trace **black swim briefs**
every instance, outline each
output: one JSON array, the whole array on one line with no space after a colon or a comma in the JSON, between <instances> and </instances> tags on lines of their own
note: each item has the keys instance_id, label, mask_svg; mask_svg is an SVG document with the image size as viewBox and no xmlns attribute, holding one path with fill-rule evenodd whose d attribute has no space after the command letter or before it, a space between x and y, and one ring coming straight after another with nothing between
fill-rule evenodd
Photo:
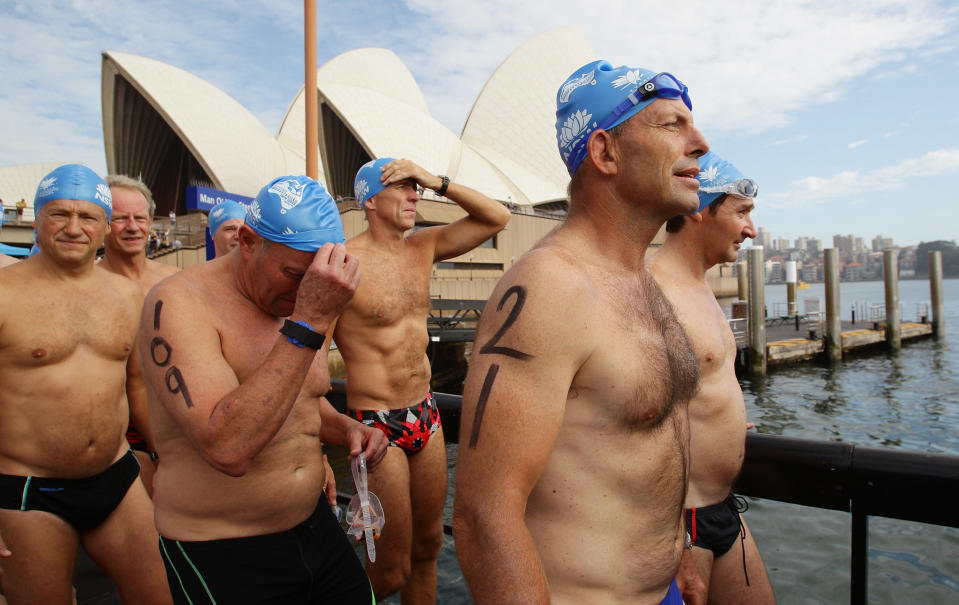
<instances>
[{"instance_id":1,"label":"black swim briefs","mask_svg":"<svg viewBox=\"0 0 959 605\"><path fill-rule=\"evenodd\" d=\"M313 514L303 522L288 530L266 535L207 541L179 541L160 537L159 543L173 600L176 605L222 604L239 605L258 603L298 604L374 605L372 587L360 561L325 499L320 499Z\"/></svg>"},{"instance_id":2,"label":"black swim briefs","mask_svg":"<svg viewBox=\"0 0 959 605\"><path fill-rule=\"evenodd\" d=\"M744 509L744 505L736 495L730 494L726 499L719 503L705 507L689 508L685 510L687 528L694 546L711 550L716 557L720 557L730 550L737 539L746 539L740 516L740 512Z\"/></svg>"},{"instance_id":3,"label":"black swim briefs","mask_svg":"<svg viewBox=\"0 0 959 605\"><path fill-rule=\"evenodd\" d=\"M102 472L89 478L65 479L30 476L0 475L0 509L29 511L33 510L49 512L60 517L78 530L85 531L99 526L115 510L139 475L140 465L132 451L128 452Z\"/></svg>"}]
</instances>

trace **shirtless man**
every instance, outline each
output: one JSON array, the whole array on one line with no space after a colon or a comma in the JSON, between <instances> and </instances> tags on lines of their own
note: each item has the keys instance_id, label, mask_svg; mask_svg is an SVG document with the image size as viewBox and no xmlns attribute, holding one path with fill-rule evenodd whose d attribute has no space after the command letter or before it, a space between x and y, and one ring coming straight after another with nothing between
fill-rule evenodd
<instances>
[{"instance_id":1,"label":"shirtless man","mask_svg":"<svg viewBox=\"0 0 959 605\"><path fill-rule=\"evenodd\" d=\"M87 167L68 164L49 173L40 183L34 204L39 246L38 254L0 272L0 535L0 554L5 541L13 555L1 559L4 592L11 605L20 603L69 604L78 544L112 577L124 603L171 603L157 546L151 502L137 476L140 468L123 435L129 416L124 381L138 364L135 343L143 295L135 284L95 265L95 255L109 228L111 197L108 185Z\"/></svg>"},{"instance_id":2,"label":"shirtless man","mask_svg":"<svg viewBox=\"0 0 959 605\"><path fill-rule=\"evenodd\" d=\"M757 236L751 217L757 185L720 157L711 152L700 158L699 211L670 219L666 224L667 235L664 245L650 260L649 269L667 297L692 344L701 371L700 389L689 403L690 437L690 460L686 520L695 547L684 558L683 574L698 574L708 588L709 603L728 604L774 603L775 599L758 548L739 512L738 498L731 494L732 486L741 469L745 451L746 417L743 395L735 373L736 342L732 332L706 278L706 270L719 263L736 261L743 240ZM695 566L688 566L690 555Z\"/></svg>"},{"instance_id":3,"label":"shirtless man","mask_svg":"<svg viewBox=\"0 0 959 605\"><path fill-rule=\"evenodd\" d=\"M558 90L556 126L560 152L571 176L568 220L525 255L502 278L483 311L464 391L453 528L460 564L476 603L633 604L680 603L675 577L686 541L683 514L688 453L688 402L698 383L698 370L689 343L661 292L644 268L644 251L667 218L697 208L698 159L709 147L694 125L686 87L671 75L595 61L574 72Z\"/></svg>"},{"instance_id":4,"label":"shirtless man","mask_svg":"<svg viewBox=\"0 0 959 605\"><path fill-rule=\"evenodd\" d=\"M352 416L385 432L391 445L380 471L369 476L370 488L381 500L387 521L378 544L378 561L367 568L378 600L399 590L404 605L436 602L437 557L442 546L443 528L442 512L447 494L447 470L445 444L437 408L430 392L431 367L426 352L428 342L429 284L433 263L468 252L503 229L511 216L506 207L470 188L451 182L448 177L433 175L410 160L381 158L361 166L355 180L355 194L368 219L369 228L347 242L347 249L359 258L365 276L353 299L338 321L334 337L347 367L347 398ZM458 204L468 215L452 223L407 233L414 226L419 187L428 188Z\"/></svg>"},{"instance_id":5,"label":"shirtless man","mask_svg":"<svg viewBox=\"0 0 959 605\"><path fill-rule=\"evenodd\" d=\"M108 271L131 279L139 285L144 296L156 283L178 271L177 267L164 264L147 258L146 249L155 211L155 204L149 189L143 182L124 175L108 175L105 179L110 188L113 200L113 211L110 223L110 230L104 240L104 256L99 265ZM127 439L141 466L141 478L148 492L152 494L152 481L156 466L155 456L147 411L146 395L141 374L128 377L127 394L130 407L130 425L127 430Z\"/></svg>"},{"instance_id":6,"label":"shirtless man","mask_svg":"<svg viewBox=\"0 0 959 605\"><path fill-rule=\"evenodd\" d=\"M328 341L323 336L354 293L359 277L358 262L343 246L343 230L336 207L322 186L308 177L281 177L267 184L252 203L234 253L189 268L158 284L147 296L140 326L140 344L155 442L161 460L155 480L156 523L170 587L176 602L261 603L371 603L372 589L362 567L321 493L325 483L320 440L345 446L353 457L363 453L372 469L383 458L388 443L382 433L336 412L323 395L331 388L327 366Z\"/></svg>"},{"instance_id":7,"label":"shirtless man","mask_svg":"<svg viewBox=\"0 0 959 605\"><path fill-rule=\"evenodd\" d=\"M236 248L239 242L238 235L239 227L243 224L246 213L246 209L240 204L231 200L225 200L214 207L209 214L209 232L214 244L215 257L219 257Z\"/></svg>"}]
</instances>

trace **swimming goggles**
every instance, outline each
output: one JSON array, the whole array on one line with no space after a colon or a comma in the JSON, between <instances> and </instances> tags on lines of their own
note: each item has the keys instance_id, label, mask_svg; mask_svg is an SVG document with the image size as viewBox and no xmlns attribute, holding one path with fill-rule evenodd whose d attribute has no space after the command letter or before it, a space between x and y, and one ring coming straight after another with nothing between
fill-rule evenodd
<instances>
[{"instance_id":1,"label":"swimming goggles","mask_svg":"<svg viewBox=\"0 0 959 605\"><path fill-rule=\"evenodd\" d=\"M621 103L615 107L610 115L599 125L598 129L607 129L621 116L638 104L655 97L670 99L681 99L689 110L693 110L688 92L688 87L671 74L667 72L661 72L642 84Z\"/></svg>"},{"instance_id":2,"label":"swimming goggles","mask_svg":"<svg viewBox=\"0 0 959 605\"><path fill-rule=\"evenodd\" d=\"M700 187L699 192L708 194L719 193L747 198L755 198L758 194L758 184L752 179L744 178L732 182L714 186L704 187Z\"/></svg>"}]
</instances>

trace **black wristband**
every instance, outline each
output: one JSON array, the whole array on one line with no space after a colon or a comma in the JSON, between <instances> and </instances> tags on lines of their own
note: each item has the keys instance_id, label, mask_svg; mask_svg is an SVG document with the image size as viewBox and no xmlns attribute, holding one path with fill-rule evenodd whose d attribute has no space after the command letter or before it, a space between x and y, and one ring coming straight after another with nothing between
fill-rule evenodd
<instances>
[{"instance_id":1,"label":"black wristband","mask_svg":"<svg viewBox=\"0 0 959 605\"><path fill-rule=\"evenodd\" d=\"M299 347L308 347L317 350L321 348L325 340L325 335L316 332L305 322L300 321L296 322L286 319L279 332L288 338L291 343Z\"/></svg>"},{"instance_id":2,"label":"black wristband","mask_svg":"<svg viewBox=\"0 0 959 605\"><path fill-rule=\"evenodd\" d=\"M438 195L443 196L447 191L448 187L450 183L450 178L445 175L439 175L442 180L441 187L434 192Z\"/></svg>"}]
</instances>

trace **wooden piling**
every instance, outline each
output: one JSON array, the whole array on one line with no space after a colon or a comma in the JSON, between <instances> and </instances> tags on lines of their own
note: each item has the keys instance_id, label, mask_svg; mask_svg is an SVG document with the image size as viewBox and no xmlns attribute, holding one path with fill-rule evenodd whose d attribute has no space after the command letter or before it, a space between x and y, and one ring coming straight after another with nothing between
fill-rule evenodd
<instances>
[{"instance_id":1,"label":"wooden piling","mask_svg":"<svg viewBox=\"0 0 959 605\"><path fill-rule=\"evenodd\" d=\"M887 347L895 352L901 348L901 332L899 312L898 279L898 254L896 249L886 249L883 253L886 315L886 337Z\"/></svg>"},{"instance_id":2,"label":"wooden piling","mask_svg":"<svg viewBox=\"0 0 959 605\"><path fill-rule=\"evenodd\" d=\"M938 340L945 338L945 320L943 306L942 279L942 262L941 251L928 251L928 258L931 300L932 324L934 337Z\"/></svg>"},{"instance_id":3,"label":"wooden piling","mask_svg":"<svg viewBox=\"0 0 959 605\"><path fill-rule=\"evenodd\" d=\"M834 248L826 248L824 252L824 268L825 290L826 322L825 348L828 360L836 362L840 361L842 357L842 333L839 302L839 291L840 285L838 263L838 250Z\"/></svg>"},{"instance_id":4,"label":"wooden piling","mask_svg":"<svg viewBox=\"0 0 959 605\"><path fill-rule=\"evenodd\" d=\"M766 376L766 348L764 286L764 263L762 247L754 247L748 250L748 274L749 278L748 297L748 365L751 375Z\"/></svg>"}]
</instances>

